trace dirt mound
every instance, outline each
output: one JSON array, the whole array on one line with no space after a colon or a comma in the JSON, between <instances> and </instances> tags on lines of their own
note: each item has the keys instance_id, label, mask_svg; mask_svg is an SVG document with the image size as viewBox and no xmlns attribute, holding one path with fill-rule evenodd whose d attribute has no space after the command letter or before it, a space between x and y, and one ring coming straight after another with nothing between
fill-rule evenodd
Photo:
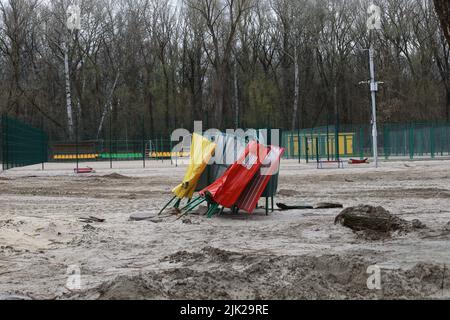
<instances>
[{"instance_id":1,"label":"dirt mound","mask_svg":"<svg viewBox=\"0 0 450 320\"><path fill-rule=\"evenodd\" d=\"M393 215L388 211L382 207L376 207L365 205L360 205L360 206L348 208L342 211L335 219L335 224L340 224L351 229L356 232L362 232L366 234L367 238L374 240L376 238L380 237L380 238L388 236L393 232L407 233L414 230L427 228L418 220L414 220L410 222Z\"/></svg>"},{"instance_id":2,"label":"dirt mound","mask_svg":"<svg viewBox=\"0 0 450 320\"><path fill-rule=\"evenodd\" d=\"M113 173L111 174L102 176L102 178L106 179L117 180L129 180L133 178L126 176L117 173Z\"/></svg>"},{"instance_id":3,"label":"dirt mound","mask_svg":"<svg viewBox=\"0 0 450 320\"><path fill-rule=\"evenodd\" d=\"M314 209L336 209L343 208L345 207L341 204L335 203L322 202L324 203L320 203L315 206Z\"/></svg>"},{"instance_id":4,"label":"dirt mound","mask_svg":"<svg viewBox=\"0 0 450 320\"><path fill-rule=\"evenodd\" d=\"M148 278L146 275L137 275L135 276L120 276L112 281L102 284L98 289L98 294L97 299L106 300L142 300L164 298L158 294L162 291L161 284Z\"/></svg>"},{"instance_id":5,"label":"dirt mound","mask_svg":"<svg viewBox=\"0 0 450 320\"><path fill-rule=\"evenodd\" d=\"M4 295L0 294L0 301L26 301L33 300L29 297L17 295Z\"/></svg>"},{"instance_id":6,"label":"dirt mound","mask_svg":"<svg viewBox=\"0 0 450 320\"><path fill-rule=\"evenodd\" d=\"M74 298L103 299L249 299L358 299L427 298L443 296L442 281L450 276L449 270L440 266L428 264L419 264L409 270L381 270L382 290L369 290L367 286L368 275L367 268L375 262L355 255L348 256L328 255L319 257L305 256L268 256L243 254L210 247L206 247L199 252L190 253L186 251L180 251L163 259L164 261L178 264L156 272L147 272L129 276L120 276L86 292Z\"/></svg>"}]
</instances>

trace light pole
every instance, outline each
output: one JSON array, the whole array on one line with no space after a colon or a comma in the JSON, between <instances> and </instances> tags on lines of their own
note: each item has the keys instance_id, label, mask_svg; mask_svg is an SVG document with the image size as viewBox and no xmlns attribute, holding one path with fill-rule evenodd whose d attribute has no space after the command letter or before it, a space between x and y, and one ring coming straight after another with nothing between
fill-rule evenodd
<instances>
[{"instance_id":1,"label":"light pole","mask_svg":"<svg viewBox=\"0 0 450 320\"><path fill-rule=\"evenodd\" d=\"M371 43L369 51L370 77L371 77L370 84L371 97L372 107L372 125L373 147L373 153L375 168L378 168L378 138L377 119L376 98L376 94L378 91L378 82L376 82L375 77L374 57L374 53L373 44Z\"/></svg>"},{"instance_id":2,"label":"light pole","mask_svg":"<svg viewBox=\"0 0 450 320\"><path fill-rule=\"evenodd\" d=\"M71 137L73 134L73 114L71 96L70 80L69 57L69 51L68 36L67 39L64 43L64 59L65 71L66 87L67 105L67 109L69 121L69 130ZM66 13L67 17L66 25L69 33L74 32L78 32L81 28L81 12L80 8L78 4L74 4L69 6ZM75 120L75 128L76 150L76 169L78 174L79 168L79 134L78 130L79 120L79 110L77 110Z\"/></svg>"},{"instance_id":3,"label":"light pole","mask_svg":"<svg viewBox=\"0 0 450 320\"><path fill-rule=\"evenodd\" d=\"M378 83L375 78L375 74L374 55L375 55L372 38L372 34L377 30L381 30L381 9L377 5L371 4L368 9L368 14L370 15L367 22L367 28L370 33L370 47L368 51L369 53L370 82L368 82L370 85L371 98L372 108L372 127L373 147L373 151L374 163L376 169L379 165L378 156L378 138L377 119L376 98L376 94L378 91Z\"/></svg>"}]
</instances>

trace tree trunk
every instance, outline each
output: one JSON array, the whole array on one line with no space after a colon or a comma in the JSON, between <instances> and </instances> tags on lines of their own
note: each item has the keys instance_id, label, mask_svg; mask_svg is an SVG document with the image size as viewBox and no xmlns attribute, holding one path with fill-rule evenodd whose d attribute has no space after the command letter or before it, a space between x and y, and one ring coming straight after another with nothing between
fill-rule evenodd
<instances>
[{"instance_id":1,"label":"tree trunk","mask_svg":"<svg viewBox=\"0 0 450 320\"><path fill-rule=\"evenodd\" d=\"M450 46L450 0L434 0L435 8L443 30L443 32L448 43Z\"/></svg>"},{"instance_id":2,"label":"tree trunk","mask_svg":"<svg viewBox=\"0 0 450 320\"><path fill-rule=\"evenodd\" d=\"M447 122L450 122L450 87L446 88L446 118Z\"/></svg>"},{"instance_id":3,"label":"tree trunk","mask_svg":"<svg viewBox=\"0 0 450 320\"><path fill-rule=\"evenodd\" d=\"M108 108L111 113L112 111L112 101L115 90L118 82L119 76L120 75L119 72L117 74L110 93L104 106L101 119L97 132L97 139L98 139L103 128L104 120L106 116L108 113Z\"/></svg>"},{"instance_id":4,"label":"tree trunk","mask_svg":"<svg viewBox=\"0 0 450 320\"><path fill-rule=\"evenodd\" d=\"M64 53L64 65L65 77L66 99L66 110L67 114L68 126L69 139L72 140L74 137L74 127L73 118L72 101L71 97L70 76L69 64L68 47L65 41L64 43L63 41L62 46Z\"/></svg>"},{"instance_id":5,"label":"tree trunk","mask_svg":"<svg viewBox=\"0 0 450 320\"><path fill-rule=\"evenodd\" d=\"M235 103L234 101L235 107L235 129L238 129L239 127L239 116L240 112L239 107L238 85L237 65L237 64L236 60L234 63L234 95Z\"/></svg>"},{"instance_id":6,"label":"tree trunk","mask_svg":"<svg viewBox=\"0 0 450 320\"><path fill-rule=\"evenodd\" d=\"M297 47L295 44L294 49L294 97L294 101L292 117L292 126L291 124L292 131L295 131L296 127L298 109L299 101L300 81L299 72L299 65Z\"/></svg>"},{"instance_id":7,"label":"tree trunk","mask_svg":"<svg viewBox=\"0 0 450 320\"><path fill-rule=\"evenodd\" d=\"M224 100L225 78L225 70L224 72L225 67L221 64L217 69L215 78L213 83L213 95L215 111L214 115L215 125L217 129L222 129L224 113Z\"/></svg>"},{"instance_id":8,"label":"tree trunk","mask_svg":"<svg viewBox=\"0 0 450 320\"><path fill-rule=\"evenodd\" d=\"M151 92L148 93L147 102L150 121L150 133L151 137L153 137L155 133L154 126L154 109L153 100L153 96Z\"/></svg>"},{"instance_id":9,"label":"tree trunk","mask_svg":"<svg viewBox=\"0 0 450 320\"><path fill-rule=\"evenodd\" d=\"M163 64L164 84L164 97L165 117L165 130L169 130L170 128L170 114L169 107L170 109L169 94L169 79L167 71L167 68L163 59L162 58Z\"/></svg>"}]
</instances>

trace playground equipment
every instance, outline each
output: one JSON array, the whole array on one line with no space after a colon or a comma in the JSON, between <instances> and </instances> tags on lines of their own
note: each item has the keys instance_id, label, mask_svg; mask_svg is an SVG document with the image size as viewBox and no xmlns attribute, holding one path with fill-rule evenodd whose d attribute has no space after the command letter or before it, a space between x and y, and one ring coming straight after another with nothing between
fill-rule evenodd
<instances>
[{"instance_id":1,"label":"playground equipment","mask_svg":"<svg viewBox=\"0 0 450 320\"><path fill-rule=\"evenodd\" d=\"M86 174L95 173L95 170L93 168L87 167L85 168L75 168L74 170L75 174Z\"/></svg>"},{"instance_id":2,"label":"playground equipment","mask_svg":"<svg viewBox=\"0 0 450 320\"><path fill-rule=\"evenodd\" d=\"M203 203L207 202L209 207L207 216L211 217L219 212L219 207L222 206L221 213L225 208L229 208L236 212L240 210L244 210L251 214L255 209L260 198L266 192L267 197L274 195L274 187L277 183L278 175L274 175L279 170L279 161L285 149L272 146L267 147L255 141L251 141L246 148L238 160L230 167L225 172L221 177L200 192L200 196L181 209L181 217L189 213ZM270 190L267 190L271 179L276 179L272 184ZM268 198L266 198L266 214L268 214Z\"/></svg>"},{"instance_id":3,"label":"playground equipment","mask_svg":"<svg viewBox=\"0 0 450 320\"><path fill-rule=\"evenodd\" d=\"M273 198L277 188L278 174L281 158L285 150L275 146L269 146L269 152L263 162L261 168L257 173L241 195L235 205L238 210L242 210L251 213L256 209L259 200L264 194L266 199L266 214L268 214L269 207L268 204L268 199L272 198L272 211L274 210L273 205Z\"/></svg>"},{"instance_id":4,"label":"playground equipment","mask_svg":"<svg viewBox=\"0 0 450 320\"><path fill-rule=\"evenodd\" d=\"M337 165L337 168L340 169L344 169L344 161L340 160L329 160L331 161L323 160L318 160L317 163L317 167L318 169L322 169L329 168L329 165Z\"/></svg>"},{"instance_id":5,"label":"playground equipment","mask_svg":"<svg viewBox=\"0 0 450 320\"><path fill-rule=\"evenodd\" d=\"M84 141L76 143L65 142L61 143L53 143L50 148L52 153L51 160L61 162L72 162L77 160L88 161L132 161L145 159L154 160L160 160L180 158L187 158L190 156L189 152L172 152L172 145L169 140L159 139L145 141L145 145L141 140L126 140L104 141L100 140L90 141Z\"/></svg>"},{"instance_id":6,"label":"playground equipment","mask_svg":"<svg viewBox=\"0 0 450 320\"><path fill-rule=\"evenodd\" d=\"M370 163L368 158L366 158L361 160L355 159L351 159L347 162L352 165L364 164L368 164Z\"/></svg>"},{"instance_id":7,"label":"playground equipment","mask_svg":"<svg viewBox=\"0 0 450 320\"><path fill-rule=\"evenodd\" d=\"M167 203L159 213L159 215L169 206L173 203L175 208L178 208L182 200L185 199L191 200L196 189L199 180L214 152L216 148L216 144L201 136L193 133L190 154L190 162L185 176L181 184L174 188L172 192L175 196Z\"/></svg>"}]
</instances>

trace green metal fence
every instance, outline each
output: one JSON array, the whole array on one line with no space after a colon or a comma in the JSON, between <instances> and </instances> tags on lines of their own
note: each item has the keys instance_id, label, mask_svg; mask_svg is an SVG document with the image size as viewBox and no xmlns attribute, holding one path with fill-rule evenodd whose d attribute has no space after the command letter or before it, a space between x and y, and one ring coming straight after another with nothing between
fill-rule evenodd
<instances>
[{"instance_id":1,"label":"green metal fence","mask_svg":"<svg viewBox=\"0 0 450 320\"><path fill-rule=\"evenodd\" d=\"M45 132L18 120L2 114L0 121L0 156L3 170L7 170L16 167L26 166L46 162L48 157L48 138Z\"/></svg>"},{"instance_id":2,"label":"green metal fence","mask_svg":"<svg viewBox=\"0 0 450 320\"><path fill-rule=\"evenodd\" d=\"M290 159L325 160L336 160L336 158L364 158L372 156L372 129L370 125L341 125L338 134L333 126L315 128L296 131L283 132L281 144L286 148L285 157ZM400 158L407 158L411 159L424 158L450 157L450 123L431 122L429 123L385 124L380 125L378 132L378 141L379 155L385 159Z\"/></svg>"}]
</instances>

